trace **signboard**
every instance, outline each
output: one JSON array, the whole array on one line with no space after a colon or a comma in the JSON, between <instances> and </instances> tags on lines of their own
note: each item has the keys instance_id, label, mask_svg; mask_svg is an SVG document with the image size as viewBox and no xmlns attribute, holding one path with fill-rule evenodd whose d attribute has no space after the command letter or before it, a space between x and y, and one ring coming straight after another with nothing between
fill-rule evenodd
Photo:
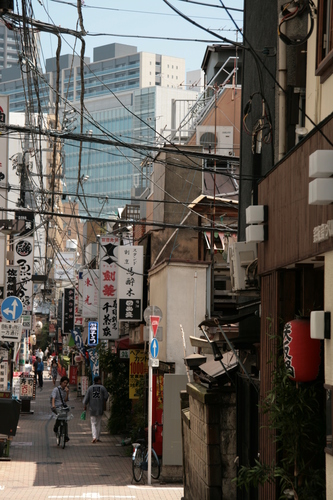
<instances>
[{"instance_id":1,"label":"signboard","mask_svg":"<svg viewBox=\"0 0 333 500\"><path fill-rule=\"evenodd\" d=\"M20 398L23 399L33 399L34 393L34 376L30 376L26 377L22 376L20 378Z\"/></svg>"},{"instance_id":2,"label":"signboard","mask_svg":"<svg viewBox=\"0 0 333 500\"><path fill-rule=\"evenodd\" d=\"M63 307L64 315L64 321L63 332L66 333L70 333L71 331L74 327L74 288L65 288L63 297L64 301Z\"/></svg>"},{"instance_id":3,"label":"signboard","mask_svg":"<svg viewBox=\"0 0 333 500\"><path fill-rule=\"evenodd\" d=\"M142 378L148 371L148 355L142 350L137 350L131 349L130 352L129 375L129 399L139 399L140 395L138 391L141 384Z\"/></svg>"},{"instance_id":4,"label":"signboard","mask_svg":"<svg viewBox=\"0 0 333 500\"><path fill-rule=\"evenodd\" d=\"M159 350L159 346L158 341L156 338L153 338L153 339L150 346L150 351L152 358L157 358Z\"/></svg>"},{"instance_id":5,"label":"signboard","mask_svg":"<svg viewBox=\"0 0 333 500\"><path fill-rule=\"evenodd\" d=\"M68 383L75 385L77 384L77 379L78 367L73 365L70 365L69 378L70 382Z\"/></svg>"},{"instance_id":6,"label":"signboard","mask_svg":"<svg viewBox=\"0 0 333 500\"><path fill-rule=\"evenodd\" d=\"M23 305L21 301L18 297L12 296L14 297L9 297L4 300L1 305L1 312L4 319L8 321L16 321L22 314L23 309Z\"/></svg>"},{"instance_id":7,"label":"signboard","mask_svg":"<svg viewBox=\"0 0 333 500\"><path fill-rule=\"evenodd\" d=\"M100 336L100 340L111 340L118 339L119 337L117 314L117 284L118 264L117 266L118 254L119 238L112 235L102 235L100 238L100 274L99 297L99 314Z\"/></svg>"},{"instance_id":8,"label":"signboard","mask_svg":"<svg viewBox=\"0 0 333 500\"><path fill-rule=\"evenodd\" d=\"M97 345L99 340L98 336L99 332L99 328L98 322L94 321L88 323L88 345L91 346L95 346Z\"/></svg>"},{"instance_id":9,"label":"signboard","mask_svg":"<svg viewBox=\"0 0 333 500\"><path fill-rule=\"evenodd\" d=\"M18 265L20 268L20 283L17 287L16 294L18 298L22 301L23 307L23 311L31 313L33 305L33 284L32 277L34 265L34 237L27 237L18 240L14 245L14 265Z\"/></svg>"},{"instance_id":10,"label":"signboard","mask_svg":"<svg viewBox=\"0 0 333 500\"><path fill-rule=\"evenodd\" d=\"M34 213L32 212L22 211L18 211L16 212L15 213L15 219L18 220L23 220L24 222L24 228L20 233L21 236L26 235L30 233L34 230Z\"/></svg>"},{"instance_id":11,"label":"signboard","mask_svg":"<svg viewBox=\"0 0 333 500\"><path fill-rule=\"evenodd\" d=\"M22 331L22 325L18 323L6 323L2 322L1 324L0 322L0 340L10 342L19 342L21 341Z\"/></svg>"},{"instance_id":12,"label":"signboard","mask_svg":"<svg viewBox=\"0 0 333 500\"><path fill-rule=\"evenodd\" d=\"M160 316L155 316L151 315L150 318L150 322L153 332L153 336L156 337L156 335L160 319Z\"/></svg>"},{"instance_id":13,"label":"signboard","mask_svg":"<svg viewBox=\"0 0 333 500\"><path fill-rule=\"evenodd\" d=\"M143 282L143 246L120 246L118 250L118 317L119 321L133 322L142 321L142 304Z\"/></svg>"},{"instance_id":14,"label":"signboard","mask_svg":"<svg viewBox=\"0 0 333 500\"><path fill-rule=\"evenodd\" d=\"M20 280L19 278L20 276L20 266L8 265L5 270L6 276L6 284L5 282L6 290L6 297L15 296L16 296L16 287Z\"/></svg>"},{"instance_id":15,"label":"signboard","mask_svg":"<svg viewBox=\"0 0 333 500\"><path fill-rule=\"evenodd\" d=\"M0 208L7 208L7 203L8 193L7 189L8 181L8 134L1 134L0 139L0 181L2 186L4 186L0 188ZM0 98L0 107L1 123L9 123L9 97L1 95Z\"/></svg>"},{"instance_id":16,"label":"signboard","mask_svg":"<svg viewBox=\"0 0 333 500\"><path fill-rule=\"evenodd\" d=\"M119 357L122 359L128 359L130 358L130 354L129 350L120 350L119 353Z\"/></svg>"},{"instance_id":17,"label":"signboard","mask_svg":"<svg viewBox=\"0 0 333 500\"><path fill-rule=\"evenodd\" d=\"M31 320L32 316L29 314L27 315L22 315L22 328L26 330L31 330Z\"/></svg>"},{"instance_id":18,"label":"signboard","mask_svg":"<svg viewBox=\"0 0 333 500\"><path fill-rule=\"evenodd\" d=\"M8 350L1 348L0 349L0 390L2 391L6 391L7 389L8 375Z\"/></svg>"},{"instance_id":19,"label":"signboard","mask_svg":"<svg viewBox=\"0 0 333 500\"><path fill-rule=\"evenodd\" d=\"M83 271L83 296L82 313L82 317L87 318L98 318L98 303L99 295L98 297L99 277L99 270L93 269L87 269Z\"/></svg>"}]
</instances>

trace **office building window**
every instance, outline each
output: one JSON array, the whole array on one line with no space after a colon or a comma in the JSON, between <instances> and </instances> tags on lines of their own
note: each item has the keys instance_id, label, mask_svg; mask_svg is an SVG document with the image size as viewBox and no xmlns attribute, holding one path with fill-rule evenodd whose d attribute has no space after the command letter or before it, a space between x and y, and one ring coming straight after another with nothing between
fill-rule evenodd
<instances>
[{"instance_id":1,"label":"office building window","mask_svg":"<svg viewBox=\"0 0 333 500\"><path fill-rule=\"evenodd\" d=\"M318 5L317 28L317 66L315 74L320 77L320 82L323 83L333 72L333 0L319 0Z\"/></svg>"}]
</instances>

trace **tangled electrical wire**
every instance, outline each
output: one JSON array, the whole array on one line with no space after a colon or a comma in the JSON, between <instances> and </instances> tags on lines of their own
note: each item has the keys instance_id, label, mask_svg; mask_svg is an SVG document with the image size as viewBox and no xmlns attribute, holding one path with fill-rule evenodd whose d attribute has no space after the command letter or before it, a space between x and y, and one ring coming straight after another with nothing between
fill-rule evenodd
<instances>
[{"instance_id":1,"label":"tangled electrical wire","mask_svg":"<svg viewBox=\"0 0 333 500\"><path fill-rule=\"evenodd\" d=\"M272 139L272 126L270 114L267 104L260 91L252 93L250 97L244 108L243 125L244 130L247 134L252 136L252 153L261 153L261 143L267 144L271 143ZM261 116L257 119L252 128L252 130L248 127L247 121L252 110L252 101L255 95L261 96L262 108L262 112Z\"/></svg>"},{"instance_id":2,"label":"tangled electrical wire","mask_svg":"<svg viewBox=\"0 0 333 500\"><path fill-rule=\"evenodd\" d=\"M278 29L278 35L283 42L288 45L296 46L301 45L307 41L311 35L313 31L314 27L314 17L316 13L316 8L312 0L295 0L285 4L281 6L282 16L283 16L279 24ZM306 36L302 38L289 38L286 34L282 33L281 28L283 24L288 22L293 19L302 15L302 14L306 14L310 16L310 25L309 30Z\"/></svg>"}]
</instances>

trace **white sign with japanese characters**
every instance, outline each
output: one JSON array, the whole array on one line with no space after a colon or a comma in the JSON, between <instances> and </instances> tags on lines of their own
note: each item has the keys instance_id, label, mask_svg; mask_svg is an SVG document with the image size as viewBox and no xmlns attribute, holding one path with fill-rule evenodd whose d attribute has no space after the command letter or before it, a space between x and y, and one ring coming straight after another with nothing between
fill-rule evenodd
<instances>
[{"instance_id":1,"label":"white sign with japanese characters","mask_svg":"<svg viewBox=\"0 0 333 500\"><path fill-rule=\"evenodd\" d=\"M142 305L143 283L143 246L120 246L118 250L118 321L135 322L142 321Z\"/></svg>"},{"instance_id":2,"label":"white sign with japanese characters","mask_svg":"<svg viewBox=\"0 0 333 500\"><path fill-rule=\"evenodd\" d=\"M82 313L82 317L87 318L98 318L98 306L99 274L99 269L87 269L83 271L83 298Z\"/></svg>"},{"instance_id":3,"label":"white sign with japanese characters","mask_svg":"<svg viewBox=\"0 0 333 500\"><path fill-rule=\"evenodd\" d=\"M118 267L117 263L118 259L119 242L119 238L112 235L102 235L100 238L100 290L99 313L99 334L101 340L113 340L119 338L117 314L117 279Z\"/></svg>"},{"instance_id":4,"label":"white sign with japanese characters","mask_svg":"<svg viewBox=\"0 0 333 500\"><path fill-rule=\"evenodd\" d=\"M21 301L23 305L23 313L32 313L33 301L33 285L32 278L34 262L34 238L32 237L21 238L23 239L17 238L14 244L14 265L20 267L20 278L19 283L16 284L16 295Z\"/></svg>"}]
</instances>

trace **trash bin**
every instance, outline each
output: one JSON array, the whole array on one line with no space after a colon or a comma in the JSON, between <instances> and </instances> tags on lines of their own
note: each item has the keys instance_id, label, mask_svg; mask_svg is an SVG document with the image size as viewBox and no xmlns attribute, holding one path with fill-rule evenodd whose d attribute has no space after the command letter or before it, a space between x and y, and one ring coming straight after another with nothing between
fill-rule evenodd
<instances>
[{"instance_id":1,"label":"trash bin","mask_svg":"<svg viewBox=\"0 0 333 500\"><path fill-rule=\"evenodd\" d=\"M15 436L20 414L21 402L17 400L11 399L0 399L0 433L9 436Z\"/></svg>"}]
</instances>

